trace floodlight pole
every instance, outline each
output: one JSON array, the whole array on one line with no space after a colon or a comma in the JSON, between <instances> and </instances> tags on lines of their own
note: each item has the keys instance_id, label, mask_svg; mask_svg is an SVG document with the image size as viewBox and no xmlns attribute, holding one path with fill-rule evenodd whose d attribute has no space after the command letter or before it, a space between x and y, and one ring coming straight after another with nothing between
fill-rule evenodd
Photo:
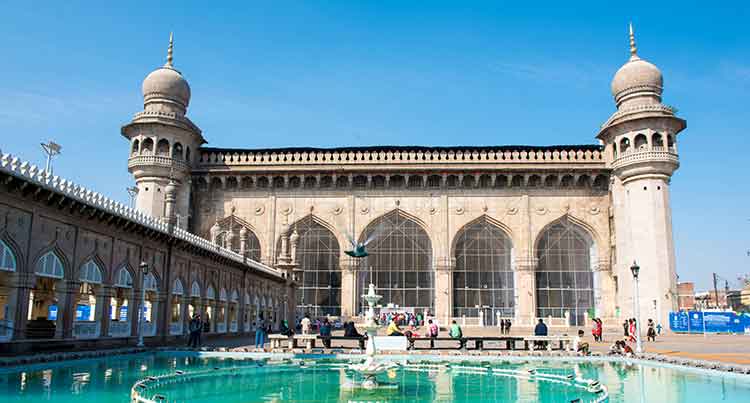
<instances>
[{"instance_id":1,"label":"floodlight pole","mask_svg":"<svg viewBox=\"0 0 750 403\"><path fill-rule=\"evenodd\" d=\"M47 157L46 160L45 172L48 174L52 174L51 170L52 166L51 167L52 158L57 155L61 154L61 149L62 147L58 144L50 140L46 143L40 143L41 146Z\"/></svg>"}]
</instances>

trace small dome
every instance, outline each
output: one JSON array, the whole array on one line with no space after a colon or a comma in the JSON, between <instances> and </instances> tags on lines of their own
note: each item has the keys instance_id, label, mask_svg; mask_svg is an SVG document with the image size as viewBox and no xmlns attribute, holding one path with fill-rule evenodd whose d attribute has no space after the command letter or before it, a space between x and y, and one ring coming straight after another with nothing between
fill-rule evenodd
<instances>
[{"instance_id":1,"label":"small dome","mask_svg":"<svg viewBox=\"0 0 750 403\"><path fill-rule=\"evenodd\" d=\"M611 85L612 95L617 99L619 95L624 95L623 93L639 88L643 90L656 92L661 95L663 82L662 73L656 66L649 62L636 57L630 60L617 71L612 81Z\"/></svg>"},{"instance_id":2,"label":"small dome","mask_svg":"<svg viewBox=\"0 0 750 403\"><path fill-rule=\"evenodd\" d=\"M187 82L179 72L169 66L165 66L157 69L149 74L143 82L142 91L145 104L151 100L160 99L164 99L178 103L186 109L190 100L190 88Z\"/></svg>"}]
</instances>

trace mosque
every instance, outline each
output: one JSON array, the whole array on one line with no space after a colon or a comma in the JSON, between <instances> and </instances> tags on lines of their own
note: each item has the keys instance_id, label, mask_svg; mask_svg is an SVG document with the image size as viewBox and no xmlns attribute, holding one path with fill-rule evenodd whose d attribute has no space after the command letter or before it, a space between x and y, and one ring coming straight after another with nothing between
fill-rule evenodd
<instances>
[{"instance_id":1,"label":"mosque","mask_svg":"<svg viewBox=\"0 0 750 403\"><path fill-rule=\"evenodd\" d=\"M553 326L580 326L596 316L611 324L633 316L636 299L642 319L653 318L667 326L668 312L677 308L676 277L669 188L672 175L678 167L677 135L687 126L673 108L662 103L663 79L660 69L639 56L631 26L629 57L612 79L611 90L616 109L598 129L595 142L577 145L539 146L388 146L317 148L300 146L271 149L209 147L201 129L186 116L192 90L174 63L171 37L166 64L150 73L142 83L144 106L121 131L129 143L128 168L135 180L137 209L281 272L296 283L293 307L297 314L349 317L362 313L362 296L370 282L375 284L386 308L427 313L442 320L460 318L468 324L491 326L500 318L510 318L518 325L530 325L542 317ZM355 244L367 240L368 257L357 259L344 254ZM637 298L633 269L639 266Z\"/></svg>"}]
</instances>

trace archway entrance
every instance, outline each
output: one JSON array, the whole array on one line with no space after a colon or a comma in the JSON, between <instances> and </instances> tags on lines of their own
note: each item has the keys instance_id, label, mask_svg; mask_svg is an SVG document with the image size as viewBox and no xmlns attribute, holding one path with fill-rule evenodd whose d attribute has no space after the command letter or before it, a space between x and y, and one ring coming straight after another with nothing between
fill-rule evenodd
<instances>
[{"instance_id":1,"label":"archway entrance","mask_svg":"<svg viewBox=\"0 0 750 403\"><path fill-rule=\"evenodd\" d=\"M60 301L64 301L61 291L64 274L64 268L61 260L54 252L50 251L43 255L37 262L35 269L36 278L34 286L29 295L29 305L26 330L26 337L32 339L62 338L62 323L63 313L60 306Z\"/></svg>"},{"instance_id":2,"label":"archway entrance","mask_svg":"<svg viewBox=\"0 0 750 403\"><path fill-rule=\"evenodd\" d=\"M131 302L133 298L133 281L131 273L126 267L121 267L116 275L114 285L113 295L110 301L110 316L109 335L112 337L126 337L130 336L132 331L131 318L135 312L131 312Z\"/></svg>"},{"instance_id":3,"label":"archway entrance","mask_svg":"<svg viewBox=\"0 0 750 403\"><path fill-rule=\"evenodd\" d=\"M16 288L12 286L12 278L17 269L17 261L14 253L4 241L0 240L0 341L8 341L13 338L14 328L14 315L16 307Z\"/></svg>"}]
</instances>

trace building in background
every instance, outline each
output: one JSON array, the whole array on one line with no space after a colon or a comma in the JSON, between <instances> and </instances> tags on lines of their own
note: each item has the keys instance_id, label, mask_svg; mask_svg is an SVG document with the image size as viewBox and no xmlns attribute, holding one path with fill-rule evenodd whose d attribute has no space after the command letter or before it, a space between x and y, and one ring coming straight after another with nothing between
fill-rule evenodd
<instances>
[{"instance_id":1,"label":"building in background","mask_svg":"<svg viewBox=\"0 0 750 403\"><path fill-rule=\"evenodd\" d=\"M695 308L695 288L693 282L681 282L677 284L678 306L678 310L691 310Z\"/></svg>"}]
</instances>

